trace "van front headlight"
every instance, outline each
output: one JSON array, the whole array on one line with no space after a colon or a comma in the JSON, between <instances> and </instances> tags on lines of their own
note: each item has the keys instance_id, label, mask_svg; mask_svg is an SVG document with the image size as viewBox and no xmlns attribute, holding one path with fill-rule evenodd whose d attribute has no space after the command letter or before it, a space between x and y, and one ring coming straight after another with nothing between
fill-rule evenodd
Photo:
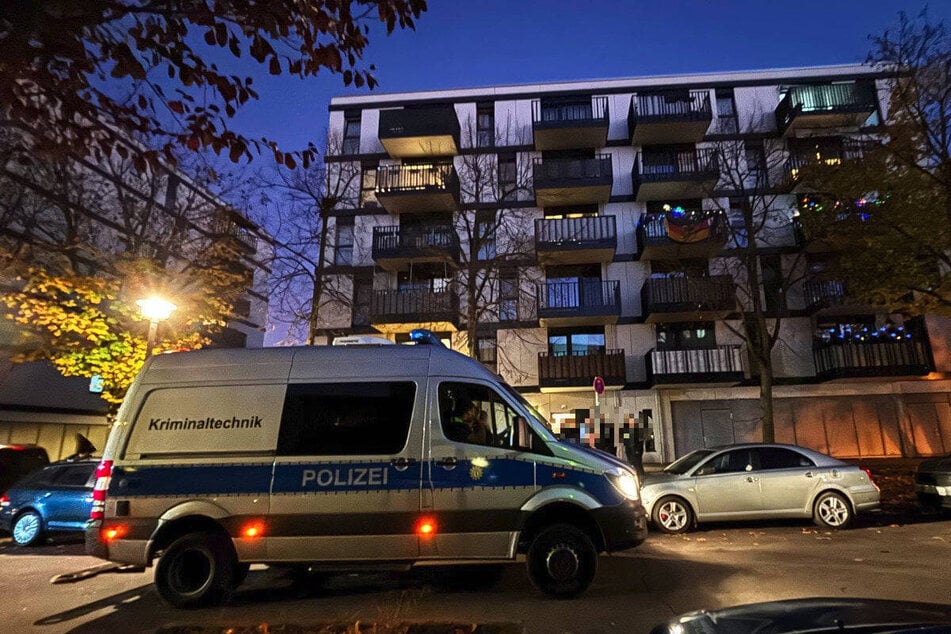
<instances>
[{"instance_id":1,"label":"van front headlight","mask_svg":"<svg viewBox=\"0 0 951 634\"><path fill-rule=\"evenodd\" d=\"M635 501L640 499L640 486L636 475L630 472L622 471L616 473L607 473L608 477L616 489L626 498Z\"/></svg>"}]
</instances>

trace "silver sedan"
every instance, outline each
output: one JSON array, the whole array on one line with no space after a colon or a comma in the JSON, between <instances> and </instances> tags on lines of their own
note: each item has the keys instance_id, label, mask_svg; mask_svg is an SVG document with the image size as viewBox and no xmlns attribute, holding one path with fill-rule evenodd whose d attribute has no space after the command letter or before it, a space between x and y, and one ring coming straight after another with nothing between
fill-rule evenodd
<instances>
[{"instance_id":1,"label":"silver sedan","mask_svg":"<svg viewBox=\"0 0 951 634\"><path fill-rule=\"evenodd\" d=\"M819 526L838 529L848 527L856 513L877 509L880 504L880 491L868 471L812 450L792 445L755 443L699 449L682 457L660 472L646 474L641 491L643 503L654 525L665 533L682 533L692 528L696 522L781 518L812 518Z\"/></svg>"}]
</instances>

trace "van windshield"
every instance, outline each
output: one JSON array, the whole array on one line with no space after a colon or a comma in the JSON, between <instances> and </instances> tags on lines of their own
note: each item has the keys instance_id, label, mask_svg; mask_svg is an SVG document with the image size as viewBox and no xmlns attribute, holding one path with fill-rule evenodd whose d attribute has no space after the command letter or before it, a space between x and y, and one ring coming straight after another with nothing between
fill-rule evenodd
<instances>
[{"instance_id":1,"label":"van windshield","mask_svg":"<svg viewBox=\"0 0 951 634\"><path fill-rule=\"evenodd\" d=\"M531 416L537 424L533 426L535 430L541 434L545 440L556 441L558 440L557 436L553 433L549 424L543 415L516 390L506 383L502 384L507 393L521 405Z\"/></svg>"}]
</instances>

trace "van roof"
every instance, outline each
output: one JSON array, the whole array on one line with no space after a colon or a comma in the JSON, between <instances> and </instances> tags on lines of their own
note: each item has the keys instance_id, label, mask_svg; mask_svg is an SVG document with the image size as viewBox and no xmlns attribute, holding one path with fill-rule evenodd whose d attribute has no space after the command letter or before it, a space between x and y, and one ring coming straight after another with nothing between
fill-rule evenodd
<instances>
[{"instance_id":1,"label":"van roof","mask_svg":"<svg viewBox=\"0 0 951 634\"><path fill-rule=\"evenodd\" d=\"M157 355L149 359L140 374L140 382L144 384L247 380L256 382L270 380L291 382L308 379L358 379L409 376L442 375L498 380L496 376L475 360L459 353L439 346L427 345L394 345L376 347L310 346L245 349L213 349Z\"/></svg>"}]
</instances>

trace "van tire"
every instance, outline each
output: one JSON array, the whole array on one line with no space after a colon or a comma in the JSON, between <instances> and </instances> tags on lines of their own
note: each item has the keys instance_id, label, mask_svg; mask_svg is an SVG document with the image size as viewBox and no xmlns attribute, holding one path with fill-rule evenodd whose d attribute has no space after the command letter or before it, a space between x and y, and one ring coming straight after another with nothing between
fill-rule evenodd
<instances>
[{"instance_id":1,"label":"van tire","mask_svg":"<svg viewBox=\"0 0 951 634\"><path fill-rule=\"evenodd\" d=\"M572 598L582 593L589 587L597 572L598 552L589 536L582 530L570 524L555 524L540 531L531 542L527 554L527 568L530 579L535 587L543 593L555 598L564 599Z\"/></svg>"},{"instance_id":2,"label":"van tire","mask_svg":"<svg viewBox=\"0 0 951 634\"><path fill-rule=\"evenodd\" d=\"M171 543L159 559L155 573L155 584L160 595L167 603L178 608L191 608L218 605L226 599L234 585L238 565L231 541L226 535L218 533L189 533Z\"/></svg>"}]
</instances>

